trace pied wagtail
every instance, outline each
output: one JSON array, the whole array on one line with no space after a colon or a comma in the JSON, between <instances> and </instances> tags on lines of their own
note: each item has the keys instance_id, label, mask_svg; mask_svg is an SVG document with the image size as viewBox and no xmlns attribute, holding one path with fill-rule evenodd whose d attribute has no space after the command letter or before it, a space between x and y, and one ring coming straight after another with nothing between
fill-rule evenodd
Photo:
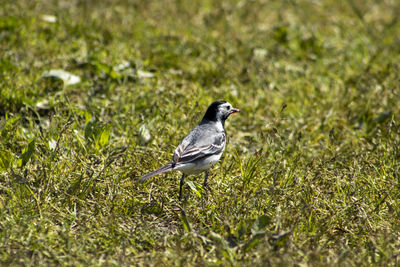
<instances>
[{"instance_id":1,"label":"pied wagtail","mask_svg":"<svg viewBox=\"0 0 400 267\"><path fill-rule=\"evenodd\" d=\"M224 125L227 118L232 114L239 112L239 109L233 108L231 104L225 101L214 101L208 108L200 124L193 129L183 140L181 144L176 149L173 155L172 161L164 166L154 171L147 174L140 178L141 181L146 180L156 175L173 170L178 170L183 173L180 182L179 200L181 199L182 193L182 187L184 183L184 176L205 172L203 187L207 187L207 182L209 170L220 158L225 148L226 141Z\"/></svg>"}]
</instances>

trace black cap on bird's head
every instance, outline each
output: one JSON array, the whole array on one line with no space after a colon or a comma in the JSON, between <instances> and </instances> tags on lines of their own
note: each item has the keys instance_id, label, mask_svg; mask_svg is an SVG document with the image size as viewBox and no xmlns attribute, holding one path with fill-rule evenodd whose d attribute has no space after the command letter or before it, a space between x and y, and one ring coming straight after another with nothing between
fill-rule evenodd
<instances>
[{"instance_id":1,"label":"black cap on bird's head","mask_svg":"<svg viewBox=\"0 0 400 267\"><path fill-rule=\"evenodd\" d=\"M208 108L204 116L202 121L217 121L219 120L224 123L224 122L229 116L230 115L241 111L238 109L233 108L231 104L225 101L214 101Z\"/></svg>"}]
</instances>

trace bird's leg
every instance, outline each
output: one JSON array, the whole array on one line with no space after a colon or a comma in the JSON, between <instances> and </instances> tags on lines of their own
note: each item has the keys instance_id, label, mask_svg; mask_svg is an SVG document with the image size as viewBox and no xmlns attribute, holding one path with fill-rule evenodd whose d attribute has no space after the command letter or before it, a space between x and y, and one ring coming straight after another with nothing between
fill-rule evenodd
<instances>
[{"instance_id":1,"label":"bird's leg","mask_svg":"<svg viewBox=\"0 0 400 267\"><path fill-rule=\"evenodd\" d=\"M180 187L179 196L179 200L181 200L182 194L182 188L184 184L184 180L185 174L182 174L182 176L180 182Z\"/></svg>"},{"instance_id":2,"label":"bird's leg","mask_svg":"<svg viewBox=\"0 0 400 267\"><path fill-rule=\"evenodd\" d=\"M208 179L209 173L209 171L206 171L205 174L204 179L203 186L204 190L207 186Z\"/></svg>"},{"instance_id":3,"label":"bird's leg","mask_svg":"<svg viewBox=\"0 0 400 267\"><path fill-rule=\"evenodd\" d=\"M205 174L204 178L203 187L206 199L208 199L208 195L211 191L212 194L212 191L210 187L209 187L207 182L208 182L209 171L206 171Z\"/></svg>"}]
</instances>

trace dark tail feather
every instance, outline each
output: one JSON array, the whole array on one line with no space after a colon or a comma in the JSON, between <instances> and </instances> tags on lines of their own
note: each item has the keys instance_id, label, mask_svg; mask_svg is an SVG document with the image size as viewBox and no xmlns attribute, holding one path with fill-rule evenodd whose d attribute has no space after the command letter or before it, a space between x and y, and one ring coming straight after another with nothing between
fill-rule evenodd
<instances>
[{"instance_id":1,"label":"dark tail feather","mask_svg":"<svg viewBox=\"0 0 400 267\"><path fill-rule=\"evenodd\" d=\"M172 163L168 163L170 164L165 165L162 167L158 169L147 174L140 178L140 181L143 181L148 179L159 174L172 170Z\"/></svg>"}]
</instances>

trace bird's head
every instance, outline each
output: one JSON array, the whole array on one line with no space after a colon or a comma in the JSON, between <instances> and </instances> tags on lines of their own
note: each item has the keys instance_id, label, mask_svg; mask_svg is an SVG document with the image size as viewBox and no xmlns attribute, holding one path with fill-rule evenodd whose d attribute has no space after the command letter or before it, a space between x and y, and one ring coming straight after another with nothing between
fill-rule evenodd
<instances>
[{"instance_id":1,"label":"bird's head","mask_svg":"<svg viewBox=\"0 0 400 267\"><path fill-rule=\"evenodd\" d=\"M224 122L230 115L235 113L240 112L240 110L235 108L233 108L231 104L225 101L214 101L208 108L204 116L203 121L205 120L212 121L219 121Z\"/></svg>"}]
</instances>

